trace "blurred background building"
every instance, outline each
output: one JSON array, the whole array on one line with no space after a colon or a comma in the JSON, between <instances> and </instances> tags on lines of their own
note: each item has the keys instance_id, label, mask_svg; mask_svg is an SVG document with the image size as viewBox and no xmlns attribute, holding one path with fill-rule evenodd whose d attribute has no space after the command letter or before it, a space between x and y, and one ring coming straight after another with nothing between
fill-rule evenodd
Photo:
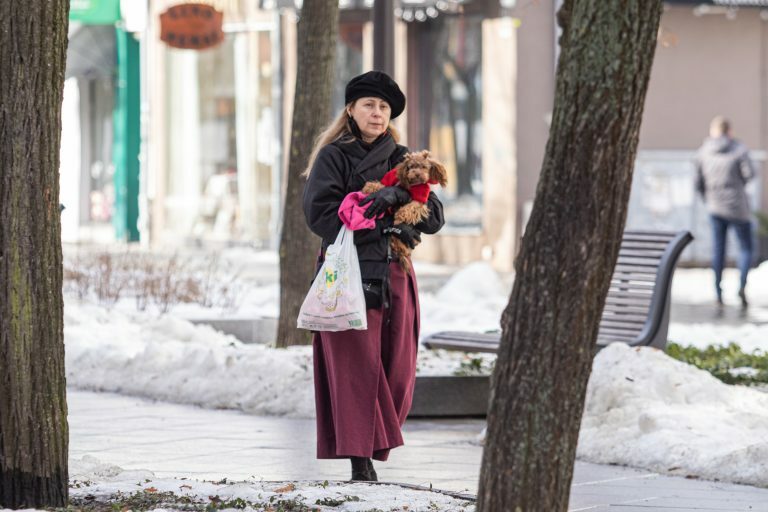
<instances>
[{"instance_id":1,"label":"blurred background building","mask_svg":"<svg viewBox=\"0 0 768 512\"><path fill-rule=\"evenodd\" d=\"M223 13L223 42L209 49L176 49L160 39L160 14L183 3L177 0L72 0L62 151L63 238L72 242L139 241L149 245L242 244L258 248L276 248L281 224L281 196L295 80L297 6L293 0L200 0ZM390 35L396 80L404 87L408 100L407 112L396 121L411 149L429 148L446 163L450 173L449 188L438 192L445 203L448 224L438 236L428 237L417 252L420 259L457 264L479 259L490 260L499 270L510 270L531 207L549 129L557 54L556 0L379 0L390 6L395 23ZM730 116L737 136L749 146L761 172L750 189L755 210L766 210L768 186L763 180L768 133L768 0L666 1L641 133L627 227L662 229L692 229L697 239L683 260L708 262L710 238L706 215L694 193L692 159L715 114ZM341 0L334 110L342 109L344 84L352 77L374 67L374 0ZM763 243L761 258L768 258L768 247Z\"/></svg>"}]
</instances>

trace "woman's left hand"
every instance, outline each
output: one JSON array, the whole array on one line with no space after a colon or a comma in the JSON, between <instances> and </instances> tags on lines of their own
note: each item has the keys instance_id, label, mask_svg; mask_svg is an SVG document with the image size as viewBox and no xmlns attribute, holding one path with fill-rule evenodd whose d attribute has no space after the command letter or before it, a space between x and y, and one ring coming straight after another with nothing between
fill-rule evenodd
<instances>
[{"instance_id":1,"label":"woman's left hand","mask_svg":"<svg viewBox=\"0 0 768 512\"><path fill-rule=\"evenodd\" d=\"M406 224L398 224L384 229L382 233L394 235L398 238L407 246L411 249L414 249L421 241L420 233L413 226Z\"/></svg>"}]
</instances>

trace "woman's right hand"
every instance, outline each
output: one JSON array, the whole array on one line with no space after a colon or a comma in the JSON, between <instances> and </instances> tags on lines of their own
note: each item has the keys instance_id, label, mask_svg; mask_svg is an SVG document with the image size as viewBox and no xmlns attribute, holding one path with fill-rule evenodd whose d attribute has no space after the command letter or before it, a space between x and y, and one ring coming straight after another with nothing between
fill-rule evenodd
<instances>
[{"instance_id":1,"label":"woman's right hand","mask_svg":"<svg viewBox=\"0 0 768 512\"><path fill-rule=\"evenodd\" d=\"M411 197L409 192L397 186L389 186L372 193L357 204L362 207L370 202L371 204L364 213L365 218L374 218L380 214L386 212L389 208L398 206L410 202Z\"/></svg>"}]
</instances>

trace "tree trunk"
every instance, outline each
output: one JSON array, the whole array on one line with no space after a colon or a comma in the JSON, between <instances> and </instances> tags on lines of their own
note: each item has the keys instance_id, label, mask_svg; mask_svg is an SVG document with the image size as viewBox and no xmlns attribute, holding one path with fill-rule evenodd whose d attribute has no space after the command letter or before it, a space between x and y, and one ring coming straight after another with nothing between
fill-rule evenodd
<instances>
[{"instance_id":1,"label":"tree trunk","mask_svg":"<svg viewBox=\"0 0 768 512\"><path fill-rule=\"evenodd\" d=\"M567 511L578 434L601 314L618 251L624 225L644 101L653 58L661 7L661 0L566 0L557 17L563 29L553 119L534 205L516 264L516 277L509 303L502 316L502 339L495 371L478 497L478 511Z\"/></svg>"},{"instance_id":2,"label":"tree trunk","mask_svg":"<svg viewBox=\"0 0 768 512\"><path fill-rule=\"evenodd\" d=\"M65 0L0 1L0 387L0 508L64 507L68 496L68 440L63 333L62 266L59 201L59 156L62 100L67 40L69 2Z\"/></svg>"},{"instance_id":3,"label":"tree trunk","mask_svg":"<svg viewBox=\"0 0 768 512\"><path fill-rule=\"evenodd\" d=\"M338 0L313 0L304 2L297 30L298 40L297 78L296 82L287 183L280 248L280 313L276 343L278 347L311 343L310 332L296 328L297 317L302 303L314 275L314 268L320 241L308 228L303 214L302 201L305 179L300 176L306 165L316 137L325 124L329 121L338 25Z\"/></svg>"}]
</instances>

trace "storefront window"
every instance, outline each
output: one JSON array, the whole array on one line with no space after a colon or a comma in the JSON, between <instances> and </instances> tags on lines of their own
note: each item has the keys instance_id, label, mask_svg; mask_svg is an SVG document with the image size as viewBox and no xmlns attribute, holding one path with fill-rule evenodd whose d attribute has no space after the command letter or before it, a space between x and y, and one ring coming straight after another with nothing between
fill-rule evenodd
<instances>
[{"instance_id":1,"label":"storefront window","mask_svg":"<svg viewBox=\"0 0 768 512\"><path fill-rule=\"evenodd\" d=\"M209 240L243 241L258 245L269 245L272 232L273 209L272 168L275 157L272 100L271 42L269 30L237 33L228 33L223 43L209 50L199 51L169 49L167 63L167 138L169 145L166 201L167 229L192 241L199 242Z\"/></svg>"},{"instance_id":2,"label":"storefront window","mask_svg":"<svg viewBox=\"0 0 768 512\"><path fill-rule=\"evenodd\" d=\"M115 197L114 180L114 167L112 159L113 132L114 83L111 77L87 81L83 83L82 90L88 91L86 112L88 117L86 121L90 128L87 132L86 142L88 149L85 153L89 156L88 169L88 184L89 196L88 221L107 224L111 222L114 210Z\"/></svg>"},{"instance_id":3,"label":"storefront window","mask_svg":"<svg viewBox=\"0 0 768 512\"><path fill-rule=\"evenodd\" d=\"M199 52L197 75L199 87L199 109L200 181L202 196L192 233L196 239L212 236L218 238L238 238L241 230L239 213L237 177L238 171L238 152L236 114L238 106L235 87L234 54L235 38L230 36L216 50Z\"/></svg>"},{"instance_id":4,"label":"storefront window","mask_svg":"<svg viewBox=\"0 0 768 512\"><path fill-rule=\"evenodd\" d=\"M431 21L431 46L433 53L431 76L431 116L428 147L445 163L449 173L449 185L443 194L446 210L446 218L453 227L480 227L482 217L482 183L481 176L482 158L481 50L482 34L480 17L443 15Z\"/></svg>"}]
</instances>

